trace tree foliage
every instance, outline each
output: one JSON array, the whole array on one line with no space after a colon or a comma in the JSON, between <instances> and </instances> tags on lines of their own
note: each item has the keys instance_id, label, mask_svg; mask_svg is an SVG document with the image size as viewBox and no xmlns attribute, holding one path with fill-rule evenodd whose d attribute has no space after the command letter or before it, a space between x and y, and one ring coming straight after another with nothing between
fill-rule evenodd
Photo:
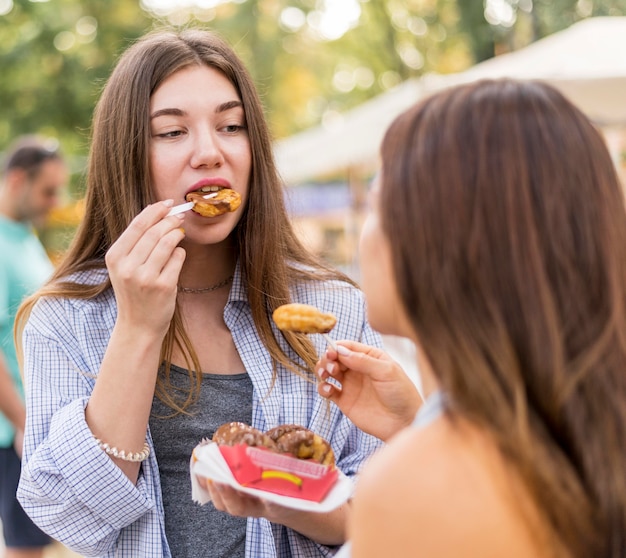
<instances>
[{"instance_id":1,"label":"tree foliage","mask_svg":"<svg viewBox=\"0 0 626 558\"><path fill-rule=\"evenodd\" d=\"M475 61L480 61L499 53L516 50L548 35L566 28L584 18L602 16L626 16L626 0L485 0L481 3L470 0L459 0L458 4L463 20L462 25L471 43Z\"/></svg>"},{"instance_id":2,"label":"tree foliage","mask_svg":"<svg viewBox=\"0 0 626 558\"><path fill-rule=\"evenodd\" d=\"M2 77L0 84L0 149L4 148L17 134L36 133L58 137L65 151L71 154L85 154L91 115L102 82L110 71L116 55L127 39L136 38L151 22L146 14L133 2L101 2L97 0L55 0L48 2L33 2L26 0L16 0L10 13L0 17L0 70Z\"/></svg>"},{"instance_id":3,"label":"tree foliage","mask_svg":"<svg viewBox=\"0 0 626 558\"><path fill-rule=\"evenodd\" d=\"M281 138L330 118L338 111L344 111L406 79L430 72L458 72L498 51L515 49L586 17L597 15L625 15L625 0L461 0L239 0L202 8L187 0L187 7L168 13L148 9L151 0L111 2L96 0L4 0L0 6L13 6L0 20L0 152L19 133L37 133L58 137L66 153L77 157L77 168L87 151L91 114L101 88L122 48L149 29L167 23L180 26L192 24L214 29L229 40L248 65L262 94L274 135ZM335 29L340 17L328 11L341 5L353 10L343 29ZM336 25L331 33L325 33L323 23Z\"/></svg>"}]
</instances>

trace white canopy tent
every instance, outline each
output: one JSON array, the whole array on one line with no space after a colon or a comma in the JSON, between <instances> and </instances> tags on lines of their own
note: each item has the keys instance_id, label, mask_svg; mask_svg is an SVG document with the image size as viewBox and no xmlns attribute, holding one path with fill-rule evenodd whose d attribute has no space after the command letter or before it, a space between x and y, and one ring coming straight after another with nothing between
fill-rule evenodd
<instances>
[{"instance_id":1,"label":"white canopy tent","mask_svg":"<svg viewBox=\"0 0 626 558\"><path fill-rule=\"evenodd\" d=\"M481 79L506 77L543 80L557 87L597 123L604 126L622 126L626 124L626 17L598 17L581 21L562 31L540 40L518 51L502 55L479 64L462 73L446 75L428 75L418 79L410 80L346 113L329 129L319 126L277 142L275 152L279 169L286 183L293 184L341 170L370 164L377 159L380 142L387 127L396 116L421 98L449 86Z\"/></svg>"}]
</instances>

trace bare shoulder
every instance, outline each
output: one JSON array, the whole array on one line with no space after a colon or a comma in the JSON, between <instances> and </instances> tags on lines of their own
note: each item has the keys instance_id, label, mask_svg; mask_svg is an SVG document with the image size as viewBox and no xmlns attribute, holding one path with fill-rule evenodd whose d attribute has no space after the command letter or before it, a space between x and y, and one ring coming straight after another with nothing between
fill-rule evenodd
<instances>
[{"instance_id":1,"label":"bare shoulder","mask_svg":"<svg viewBox=\"0 0 626 558\"><path fill-rule=\"evenodd\" d=\"M510 475L499 453L486 435L466 424L453 424L442 418L423 429L407 429L396 437L368 463L357 485L350 528L354 558L382 556L406 557L419 556L482 558L499 557L526 558L542 556L519 508L520 486L515 486L514 476Z\"/></svg>"}]
</instances>

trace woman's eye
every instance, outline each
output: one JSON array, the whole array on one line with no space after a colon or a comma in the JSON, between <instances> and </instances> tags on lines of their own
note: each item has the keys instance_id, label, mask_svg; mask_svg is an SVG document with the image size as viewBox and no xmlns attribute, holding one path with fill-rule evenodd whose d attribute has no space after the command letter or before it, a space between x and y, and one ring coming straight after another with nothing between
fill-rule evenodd
<instances>
[{"instance_id":1,"label":"woman's eye","mask_svg":"<svg viewBox=\"0 0 626 558\"><path fill-rule=\"evenodd\" d=\"M154 134L158 137L165 138L172 138L177 137L183 134L183 130L173 130L171 131L163 132Z\"/></svg>"},{"instance_id":2,"label":"woman's eye","mask_svg":"<svg viewBox=\"0 0 626 558\"><path fill-rule=\"evenodd\" d=\"M228 133L235 133L239 131L244 129L244 126L236 124L232 124L224 127L223 130Z\"/></svg>"}]
</instances>

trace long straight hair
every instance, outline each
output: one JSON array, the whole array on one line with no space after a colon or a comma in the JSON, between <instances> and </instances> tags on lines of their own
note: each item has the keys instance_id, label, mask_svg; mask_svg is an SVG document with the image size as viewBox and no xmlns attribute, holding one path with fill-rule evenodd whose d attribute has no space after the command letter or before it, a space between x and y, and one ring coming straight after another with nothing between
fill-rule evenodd
<instances>
[{"instance_id":1,"label":"long straight hair","mask_svg":"<svg viewBox=\"0 0 626 558\"><path fill-rule=\"evenodd\" d=\"M291 358L282 349L272 330L269 316L275 308L290 301L289 289L294 282L305 280L338 279L351 282L346 276L332 269L303 248L295 234L285 207L282 184L274 162L270 136L262 105L250 74L230 46L213 33L197 29L179 31L163 30L146 35L124 52L104 88L94 113L85 200L85 216L67 253L48 284L23 304L18 315L16 335L18 339L34 303L42 296L92 299L111 287L109 279L94 286L71 281L70 277L77 272L104 268L104 255L138 213L147 205L156 201L151 185L149 163L150 122L149 107L151 96L161 83L177 71L193 65L206 66L219 70L233 85L242 100L251 147L252 164L247 205L234 232L236 249L255 325L274 362L274 378L277 362L306 378L318 359L312 343L303 335L285 332L284 336L297 356ZM156 395L177 412L181 412L197 397L201 375L199 362L186 332L177 306L170 328L163 342L162 354L167 373L157 380ZM182 399L173 393L168 379L171 354L174 346L181 346L190 369L190 390Z\"/></svg>"},{"instance_id":2,"label":"long straight hair","mask_svg":"<svg viewBox=\"0 0 626 558\"><path fill-rule=\"evenodd\" d=\"M553 88L540 83L503 80L468 84L433 96L398 117L384 137L381 206L383 227L390 240L394 273L399 292L416 335L442 387L450 395L449 416L464 417L490 432L504 455L519 474L555 540L555 548L564 546L573 557L622 558L626 555L626 218L622 188L602 136L582 113Z\"/></svg>"}]
</instances>

